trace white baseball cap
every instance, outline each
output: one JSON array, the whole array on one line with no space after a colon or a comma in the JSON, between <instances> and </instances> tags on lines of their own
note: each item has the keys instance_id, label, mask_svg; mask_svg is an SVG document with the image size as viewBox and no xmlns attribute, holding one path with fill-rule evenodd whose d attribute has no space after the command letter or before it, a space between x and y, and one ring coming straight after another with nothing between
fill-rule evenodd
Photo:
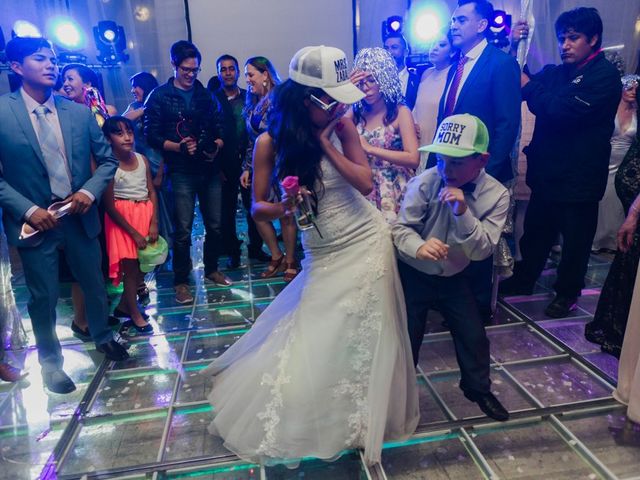
<instances>
[{"instance_id":1,"label":"white baseball cap","mask_svg":"<svg viewBox=\"0 0 640 480\"><path fill-rule=\"evenodd\" d=\"M337 101L346 104L353 104L363 99L366 95L350 81L346 56L344 52L338 48L321 45L305 47L297 52L291 60L289 68L289 78L300 84L321 89Z\"/></svg>"}]
</instances>

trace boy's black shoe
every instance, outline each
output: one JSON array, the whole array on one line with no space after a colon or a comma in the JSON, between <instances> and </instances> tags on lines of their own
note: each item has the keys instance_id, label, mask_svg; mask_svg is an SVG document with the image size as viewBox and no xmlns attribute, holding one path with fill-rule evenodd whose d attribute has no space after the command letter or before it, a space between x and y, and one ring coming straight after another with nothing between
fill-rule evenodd
<instances>
[{"instance_id":1,"label":"boy's black shoe","mask_svg":"<svg viewBox=\"0 0 640 480\"><path fill-rule=\"evenodd\" d=\"M471 401L477 403L482 412L486 414L489 417L499 421L505 421L509 419L509 413L491 392L483 393L467 390L463 391L465 397Z\"/></svg>"},{"instance_id":2,"label":"boy's black shoe","mask_svg":"<svg viewBox=\"0 0 640 480\"><path fill-rule=\"evenodd\" d=\"M563 318L568 316L571 312L577 308L577 297L565 297L560 295L556 295L552 302L547 306L544 312L546 316L553 318Z\"/></svg>"}]
</instances>

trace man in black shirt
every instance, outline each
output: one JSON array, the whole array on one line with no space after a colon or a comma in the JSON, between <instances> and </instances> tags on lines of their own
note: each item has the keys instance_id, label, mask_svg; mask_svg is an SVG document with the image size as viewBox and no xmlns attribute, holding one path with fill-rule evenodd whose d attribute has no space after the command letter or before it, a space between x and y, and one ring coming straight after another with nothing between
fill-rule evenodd
<instances>
[{"instance_id":1,"label":"man in black shirt","mask_svg":"<svg viewBox=\"0 0 640 480\"><path fill-rule=\"evenodd\" d=\"M176 301L181 304L192 303L193 298L188 285L192 265L190 251L195 202L197 197L205 228L204 251L204 269L205 279L219 285L230 285L231 281L218 270L218 261L222 247L220 227L222 185L220 175L219 151L224 145L222 119L216 99L196 78L200 70L201 54L191 42L179 41L171 46L171 60L176 75L166 83L154 89L145 104L145 132L149 145L163 152L174 194L175 233L173 266L175 278Z\"/></svg>"},{"instance_id":2,"label":"man in black shirt","mask_svg":"<svg viewBox=\"0 0 640 480\"><path fill-rule=\"evenodd\" d=\"M240 182L239 178L242 172L242 163L247 150L248 138L243 112L246 98L246 91L238 86L239 68L237 59L231 55L225 54L217 59L216 65L220 87L212 90L221 107L224 122L225 138L225 144L221 153L222 157L222 163L221 167L223 176L222 191L222 219L221 224L223 247L229 257L228 268L236 268L240 266L240 246L242 242L237 238L236 223L237 200ZM244 187L241 191L243 203L247 212L247 221L249 242L248 247L248 258L263 261L269 261L271 257L262 251L263 241L250 214L251 206L251 190Z\"/></svg>"},{"instance_id":3,"label":"man in black shirt","mask_svg":"<svg viewBox=\"0 0 640 480\"><path fill-rule=\"evenodd\" d=\"M524 220L524 234L521 240L522 261L516 264L514 276L500 285L500 290L503 295L531 294L536 280L542 272L551 247L560 232L563 239L562 257L557 270L557 279L554 285L555 297L545 310L547 316L557 318L565 317L574 309L582 288L597 224L598 204L606 188L610 150L610 139L614 129L614 120L621 95L620 78L616 68L606 59L601 49L603 25L597 9L581 7L561 14L556 21L555 28L563 65L548 65L538 74L531 76L523 73L521 79L522 95L536 119L532 142L523 150L527 157L527 183L533 192Z\"/></svg>"}]
</instances>

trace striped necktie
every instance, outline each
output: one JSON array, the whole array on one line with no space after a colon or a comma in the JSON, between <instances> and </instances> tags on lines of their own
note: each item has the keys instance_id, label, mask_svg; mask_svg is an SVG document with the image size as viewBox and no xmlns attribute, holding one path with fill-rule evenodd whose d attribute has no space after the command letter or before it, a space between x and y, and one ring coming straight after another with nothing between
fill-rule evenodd
<instances>
[{"instance_id":1,"label":"striped necktie","mask_svg":"<svg viewBox=\"0 0 640 480\"><path fill-rule=\"evenodd\" d=\"M51 112L49 108L44 105L40 105L34 109L38 124L39 142L48 174L51 191L54 196L64 200L71 193L72 189L65 159L62 153L53 129L49 122L46 119L46 114Z\"/></svg>"},{"instance_id":2,"label":"striped necktie","mask_svg":"<svg viewBox=\"0 0 640 480\"><path fill-rule=\"evenodd\" d=\"M470 57L462 56L459 61L455 72L454 77L448 92L445 105L444 114L443 118L450 116L453 112L455 106L457 94L461 81L464 70L464 66Z\"/></svg>"}]
</instances>

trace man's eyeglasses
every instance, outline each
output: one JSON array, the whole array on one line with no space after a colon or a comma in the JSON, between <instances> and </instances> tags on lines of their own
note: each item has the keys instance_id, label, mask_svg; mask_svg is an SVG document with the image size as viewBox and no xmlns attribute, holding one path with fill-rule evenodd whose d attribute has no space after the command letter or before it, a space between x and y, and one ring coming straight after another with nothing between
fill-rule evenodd
<instances>
[{"instance_id":1,"label":"man's eyeglasses","mask_svg":"<svg viewBox=\"0 0 640 480\"><path fill-rule=\"evenodd\" d=\"M318 107L324 111L329 113L333 113L339 104L341 102L335 101L334 101L329 104L327 104L312 94L310 94L309 97L312 102L313 103Z\"/></svg>"},{"instance_id":2,"label":"man's eyeglasses","mask_svg":"<svg viewBox=\"0 0 640 480\"><path fill-rule=\"evenodd\" d=\"M201 70L201 68L188 68L181 66L179 66L178 69L184 74L190 74L197 75Z\"/></svg>"}]
</instances>

